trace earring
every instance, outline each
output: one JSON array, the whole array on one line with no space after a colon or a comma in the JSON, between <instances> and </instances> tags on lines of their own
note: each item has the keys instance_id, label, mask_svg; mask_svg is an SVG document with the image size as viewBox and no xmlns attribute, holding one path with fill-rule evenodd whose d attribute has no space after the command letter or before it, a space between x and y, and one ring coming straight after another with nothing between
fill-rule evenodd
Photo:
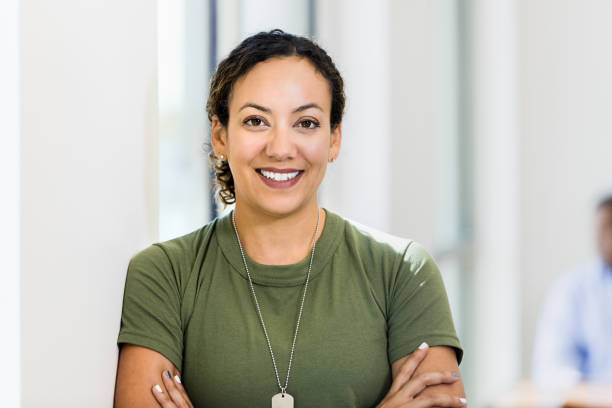
<instances>
[{"instance_id":1,"label":"earring","mask_svg":"<svg viewBox=\"0 0 612 408\"><path fill-rule=\"evenodd\" d=\"M334 162L335 158L334 157L330 157L329 162L332 163Z\"/></svg>"},{"instance_id":2,"label":"earring","mask_svg":"<svg viewBox=\"0 0 612 408\"><path fill-rule=\"evenodd\" d=\"M220 160L223 161L225 160L225 156L222 154L220 154L219 157Z\"/></svg>"}]
</instances>

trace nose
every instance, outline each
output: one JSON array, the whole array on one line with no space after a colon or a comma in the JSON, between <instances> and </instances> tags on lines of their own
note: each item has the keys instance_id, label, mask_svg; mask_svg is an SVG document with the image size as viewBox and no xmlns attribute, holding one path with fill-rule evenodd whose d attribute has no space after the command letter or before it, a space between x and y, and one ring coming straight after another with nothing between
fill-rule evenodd
<instances>
[{"instance_id":1,"label":"nose","mask_svg":"<svg viewBox=\"0 0 612 408\"><path fill-rule=\"evenodd\" d=\"M292 159L296 156L296 147L292 138L291 129L286 127L276 126L269 131L269 138L267 142L265 152L268 157L280 161Z\"/></svg>"}]
</instances>

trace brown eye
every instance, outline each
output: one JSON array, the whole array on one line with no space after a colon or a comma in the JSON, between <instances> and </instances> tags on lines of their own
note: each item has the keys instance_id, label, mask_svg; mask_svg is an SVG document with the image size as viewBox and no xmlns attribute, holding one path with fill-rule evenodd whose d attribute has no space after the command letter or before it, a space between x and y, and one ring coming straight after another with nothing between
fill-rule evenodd
<instances>
[{"instance_id":1,"label":"brown eye","mask_svg":"<svg viewBox=\"0 0 612 408\"><path fill-rule=\"evenodd\" d=\"M319 127L319 123L313 120L307 119L300 121L300 125L302 128L309 129L313 129L317 127Z\"/></svg>"},{"instance_id":2,"label":"brown eye","mask_svg":"<svg viewBox=\"0 0 612 408\"><path fill-rule=\"evenodd\" d=\"M245 124L249 126L257 127L263 124L263 120L259 118L253 117L252 117L245 120L244 123Z\"/></svg>"}]
</instances>

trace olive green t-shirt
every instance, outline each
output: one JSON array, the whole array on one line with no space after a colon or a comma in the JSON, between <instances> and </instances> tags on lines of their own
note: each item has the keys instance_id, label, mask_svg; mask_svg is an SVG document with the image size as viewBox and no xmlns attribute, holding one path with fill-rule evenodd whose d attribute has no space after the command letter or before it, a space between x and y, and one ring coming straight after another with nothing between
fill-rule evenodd
<instances>
[{"instance_id":1,"label":"olive green t-shirt","mask_svg":"<svg viewBox=\"0 0 612 408\"><path fill-rule=\"evenodd\" d=\"M325 209L327 215L323 230L317 243L287 390L295 398L295 408L324 407L373 407L384 397L392 382L390 363L414 351L424 341L432 346L443 345L454 347L460 362L462 351L454 327L444 286L437 265L418 243L368 229ZM168 358L182 373L182 380L195 407L269 407L272 395L280 392L265 337L258 317L229 213L187 235L150 246L134 256L128 266L118 343L129 343L153 349ZM262 265L247 257L248 266L275 357L281 381L284 385L295 327L311 254L298 263L289 265Z\"/></svg>"}]
</instances>

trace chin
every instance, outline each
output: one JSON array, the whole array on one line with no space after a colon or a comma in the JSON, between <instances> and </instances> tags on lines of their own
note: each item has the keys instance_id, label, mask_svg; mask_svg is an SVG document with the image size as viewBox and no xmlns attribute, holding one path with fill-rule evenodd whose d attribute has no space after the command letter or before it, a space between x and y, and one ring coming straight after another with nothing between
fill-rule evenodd
<instances>
[{"instance_id":1,"label":"chin","mask_svg":"<svg viewBox=\"0 0 612 408\"><path fill-rule=\"evenodd\" d=\"M273 197L268 200L260 201L258 206L266 213L281 216L287 215L292 213L304 207L311 200L302 200L292 197L287 197L283 198Z\"/></svg>"}]
</instances>

